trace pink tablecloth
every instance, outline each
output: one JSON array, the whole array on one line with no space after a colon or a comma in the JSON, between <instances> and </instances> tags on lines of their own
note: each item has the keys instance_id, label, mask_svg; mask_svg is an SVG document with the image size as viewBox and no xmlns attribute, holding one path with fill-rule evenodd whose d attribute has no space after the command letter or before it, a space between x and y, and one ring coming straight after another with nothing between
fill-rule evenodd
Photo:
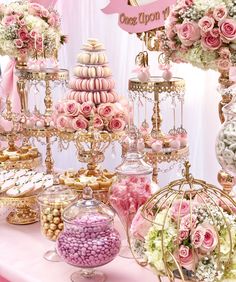
<instances>
[{"instance_id":1,"label":"pink tablecloth","mask_svg":"<svg viewBox=\"0 0 236 282\"><path fill-rule=\"evenodd\" d=\"M10 225L4 221L0 221L0 278L0 282L6 282L6 280L1 280L4 278L11 282L69 282L71 273L77 270L77 269L62 262L56 263L49 262L43 259L44 252L53 246L51 242L43 238L40 232L39 224L35 224L26 226L18 226ZM157 280L155 276L149 271L138 266L134 260L117 257L113 262L101 268L102 271L106 273L107 278L107 282L156 282Z\"/></svg>"}]
</instances>

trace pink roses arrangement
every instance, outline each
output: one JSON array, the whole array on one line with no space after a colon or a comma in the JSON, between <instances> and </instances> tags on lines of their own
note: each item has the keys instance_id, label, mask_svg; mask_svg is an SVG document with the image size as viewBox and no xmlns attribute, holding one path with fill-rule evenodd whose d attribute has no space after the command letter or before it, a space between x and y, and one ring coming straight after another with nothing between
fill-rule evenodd
<instances>
[{"instance_id":1,"label":"pink roses arrangement","mask_svg":"<svg viewBox=\"0 0 236 282\"><path fill-rule=\"evenodd\" d=\"M228 71L232 64L236 62L236 29L235 8L236 4L230 6L222 0L222 4L219 5L217 1L196 1L192 0L190 1L177 1L176 5L172 10L166 22L165 31L165 35L162 34L162 50L175 62L188 62L198 67L205 69L209 68L222 71Z\"/></svg>"},{"instance_id":2,"label":"pink roses arrangement","mask_svg":"<svg viewBox=\"0 0 236 282\"><path fill-rule=\"evenodd\" d=\"M54 119L57 128L62 131L66 131L73 132L79 130L84 130L88 129L90 122L91 118L93 118L93 125L95 129L102 130L106 130L110 132L118 133L123 131L127 123L127 114L125 108L121 104L117 103L106 103L95 106L92 102L88 102L80 103L74 100L68 100L67 99L58 102L55 106ZM119 104L119 107L116 105Z\"/></svg>"},{"instance_id":3,"label":"pink roses arrangement","mask_svg":"<svg viewBox=\"0 0 236 282\"><path fill-rule=\"evenodd\" d=\"M52 9L47 9L36 3L32 3L29 1L16 1L5 5L1 5L0 10L0 22L1 36L0 41L1 45L0 50L0 55L7 55L14 57L25 55L30 57L34 55L37 50L38 55L42 53L48 57L52 56L55 49L59 49L60 45L61 44L65 43L66 37L61 34L60 27L60 18L57 12ZM43 51L47 50L47 52Z\"/></svg>"},{"instance_id":4,"label":"pink roses arrangement","mask_svg":"<svg viewBox=\"0 0 236 282\"><path fill-rule=\"evenodd\" d=\"M187 281L194 277L198 281L211 281L209 282L222 281L231 272L231 278L235 280L235 266L231 264L227 271L224 266L227 260L229 263L231 255L235 256L236 242L236 217L235 210L225 208L228 204L222 196L225 206L222 205L220 200L213 196L210 201L206 192L200 192L198 193L193 193L191 198L188 196L182 198L178 197L172 197L166 194L167 200L160 196L160 201L153 195L153 202L151 201L141 209L139 209L133 220L130 230L133 251L138 257L145 258L150 266L154 268L156 272L162 275L167 275L166 269L171 270L174 275L181 270Z\"/></svg>"}]
</instances>

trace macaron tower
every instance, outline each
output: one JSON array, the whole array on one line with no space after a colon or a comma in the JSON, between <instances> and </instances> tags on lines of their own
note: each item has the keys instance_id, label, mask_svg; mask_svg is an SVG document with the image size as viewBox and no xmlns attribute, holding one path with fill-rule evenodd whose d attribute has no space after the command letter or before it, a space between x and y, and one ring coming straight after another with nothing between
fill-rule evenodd
<instances>
[{"instance_id":1,"label":"macaron tower","mask_svg":"<svg viewBox=\"0 0 236 282\"><path fill-rule=\"evenodd\" d=\"M88 129L89 125L93 122L94 127L100 130L117 133L123 131L128 120L129 106L125 98L118 97L118 96L115 90L115 83L112 77L104 47L102 43L95 39L89 39L82 47L81 51L77 57L77 64L74 68L73 73L74 75L69 83L69 90L65 100L57 102L55 114L55 124L58 129L64 131L75 131L83 129Z\"/></svg>"}]
</instances>

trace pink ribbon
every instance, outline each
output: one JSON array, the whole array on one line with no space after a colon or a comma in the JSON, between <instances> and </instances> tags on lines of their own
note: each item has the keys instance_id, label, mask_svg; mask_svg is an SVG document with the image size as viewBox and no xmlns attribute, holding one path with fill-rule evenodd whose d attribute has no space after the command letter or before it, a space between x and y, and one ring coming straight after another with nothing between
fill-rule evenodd
<instances>
[{"instance_id":1,"label":"pink ribbon","mask_svg":"<svg viewBox=\"0 0 236 282\"><path fill-rule=\"evenodd\" d=\"M6 99L9 97L11 101L12 105L12 108L13 112L20 112L21 107L19 95L17 89L17 81L18 79L15 73L15 67L16 63L14 59L11 59L6 68L3 74L2 83L1 82L2 92L3 90L2 96Z\"/></svg>"}]
</instances>

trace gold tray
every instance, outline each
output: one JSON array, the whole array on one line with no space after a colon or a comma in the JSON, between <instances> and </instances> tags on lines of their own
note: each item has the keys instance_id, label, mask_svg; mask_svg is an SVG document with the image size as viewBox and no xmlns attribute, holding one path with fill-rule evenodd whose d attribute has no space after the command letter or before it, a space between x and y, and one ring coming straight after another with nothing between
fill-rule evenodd
<instances>
[{"instance_id":1,"label":"gold tray","mask_svg":"<svg viewBox=\"0 0 236 282\"><path fill-rule=\"evenodd\" d=\"M145 160L151 164L156 163L168 162L177 161L181 159L187 158L189 155L189 147L187 146L178 150L172 150L174 151L163 153L165 152L155 152L150 148L146 148L145 151Z\"/></svg>"},{"instance_id":2,"label":"gold tray","mask_svg":"<svg viewBox=\"0 0 236 282\"><path fill-rule=\"evenodd\" d=\"M171 81L165 81L162 77L156 76L152 76L149 81L144 83L140 82L138 78L133 78L129 79L129 86L128 84L129 91L147 92L152 93L152 92L160 94L164 93L168 93L175 92L176 94L180 94L184 92L185 90L185 81L181 78L177 77L173 77Z\"/></svg>"},{"instance_id":3,"label":"gold tray","mask_svg":"<svg viewBox=\"0 0 236 282\"><path fill-rule=\"evenodd\" d=\"M3 162L0 162L0 169L6 169L4 170L13 169L33 169L39 166L40 165L42 160L41 155L37 157L32 159L20 160L15 161L9 160L9 159Z\"/></svg>"}]
</instances>

